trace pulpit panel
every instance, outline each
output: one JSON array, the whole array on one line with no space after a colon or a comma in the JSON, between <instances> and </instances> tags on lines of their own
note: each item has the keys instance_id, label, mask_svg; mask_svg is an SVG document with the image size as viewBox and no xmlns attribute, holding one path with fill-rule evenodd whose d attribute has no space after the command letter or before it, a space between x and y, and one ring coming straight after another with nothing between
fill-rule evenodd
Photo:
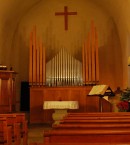
<instances>
[{"instance_id":1,"label":"pulpit panel","mask_svg":"<svg viewBox=\"0 0 130 145\"><path fill-rule=\"evenodd\" d=\"M16 100L15 95L15 77L16 73L13 71L7 71L1 70L0 73L0 112L3 113L15 111Z\"/></svg>"},{"instance_id":2,"label":"pulpit panel","mask_svg":"<svg viewBox=\"0 0 130 145\"><path fill-rule=\"evenodd\" d=\"M100 98L96 96L87 96L87 100L86 105L87 103L86 112L100 112L100 107L99 109L100 102Z\"/></svg>"}]
</instances>

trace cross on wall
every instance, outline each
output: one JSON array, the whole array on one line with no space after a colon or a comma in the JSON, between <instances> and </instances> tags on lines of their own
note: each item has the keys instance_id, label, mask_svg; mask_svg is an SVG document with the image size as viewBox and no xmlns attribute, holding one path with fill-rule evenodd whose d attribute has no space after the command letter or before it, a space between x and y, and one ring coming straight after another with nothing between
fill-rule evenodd
<instances>
[{"instance_id":1,"label":"cross on wall","mask_svg":"<svg viewBox=\"0 0 130 145\"><path fill-rule=\"evenodd\" d=\"M77 15L77 12L68 12L68 7L66 6L64 6L64 12L55 12L55 16L64 16L65 30L68 30L68 16L71 15Z\"/></svg>"}]
</instances>

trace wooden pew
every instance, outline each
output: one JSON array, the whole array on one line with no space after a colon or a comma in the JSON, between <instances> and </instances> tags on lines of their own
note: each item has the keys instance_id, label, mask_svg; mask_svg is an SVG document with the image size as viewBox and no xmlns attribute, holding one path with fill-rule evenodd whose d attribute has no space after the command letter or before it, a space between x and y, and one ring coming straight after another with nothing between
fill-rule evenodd
<instances>
[{"instance_id":1,"label":"wooden pew","mask_svg":"<svg viewBox=\"0 0 130 145\"><path fill-rule=\"evenodd\" d=\"M28 144L30 145L104 145L104 143L40 143L33 142L33 143ZM105 145L130 145L130 143L124 143L126 144L122 143L105 143Z\"/></svg>"},{"instance_id":2,"label":"wooden pew","mask_svg":"<svg viewBox=\"0 0 130 145\"><path fill-rule=\"evenodd\" d=\"M108 123L106 122L113 123L119 122L122 123L129 123L130 119L130 115L127 111L127 113L96 113L98 114L94 113L71 113L67 115L59 122L62 123L88 123L86 124L91 123Z\"/></svg>"},{"instance_id":3,"label":"wooden pew","mask_svg":"<svg viewBox=\"0 0 130 145\"><path fill-rule=\"evenodd\" d=\"M93 120L101 119L99 120L103 119L101 120L114 119L130 119L130 116L98 116L100 117L96 116L67 116L62 119L64 120L90 120L88 119Z\"/></svg>"},{"instance_id":4,"label":"wooden pew","mask_svg":"<svg viewBox=\"0 0 130 145\"><path fill-rule=\"evenodd\" d=\"M121 123L117 123L113 124L115 123L111 124L112 123L98 124L98 125L93 123L91 124L82 124L76 123L78 124L69 123L71 124L67 123L69 124L55 124L52 126L54 130L55 129L84 129L82 130L92 129L96 130L97 129L110 129L108 130L112 129L117 128L121 130L122 129L128 129L129 128L130 130L130 123L125 124Z\"/></svg>"},{"instance_id":5,"label":"wooden pew","mask_svg":"<svg viewBox=\"0 0 130 145\"><path fill-rule=\"evenodd\" d=\"M81 116L85 117L86 115L87 117L89 116L93 117L92 116L96 117L103 116L130 116L130 113L128 112L90 112L92 113L88 112L74 112L76 113L72 112L74 113L69 113L65 116L74 116L72 117L77 116L83 117Z\"/></svg>"},{"instance_id":6,"label":"wooden pew","mask_svg":"<svg viewBox=\"0 0 130 145\"><path fill-rule=\"evenodd\" d=\"M0 144L3 145L12 145L12 136L11 138L12 130L11 132L12 129L10 128L12 127L7 125L7 121L6 118L0 118Z\"/></svg>"},{"instance_id":7,"label":"wooden pew","mask_svg":"<svg viewBox=\"0 0 130 145\"><path fill-rule=\"evenodd\" d=\"M53 142L60 143L93 143L126 143L130 142L130 129L121 129L123 130L116 129L112 129L108 130L104 129L90 130L92 129L86 130L79 129L77 130L72 129L66 130L62 129L58 130L53 129L51 130L45 130L44 133L44 143L55 143Z\"/></svg>"},{"instance_id":8,"label":"wooden pew","mask_svg":"<svg viewBox=\"0 0 130 145\"><path fill-rule=\"evenodd\" d=\"M130 116L98 116L100 117L91 116L86 117L82 116L84 117L80 116L82 117L77 116L73 117L74 116L70 117L67 117L59 122L61 123L59 124L54 124L51 126L55 129L99 129L99 128L103 129L107 128L105 129L111 129L115 128L122 129L123 127L123 129L127 128L126 129L130 128Z\"/></svg>"},{"instance_id":9,"label":"wooden pew","mask_svg":"<svg viewBox=\"0 0 130 145\"><path fill-rule=\"evenodd\" d=\"M81 116L81 118L77 115L76 117L78 116L78 119L73 118L67 119L67 117L60 122L60 124L54 125L53 126L52 130L46 131L44 131L45 144L46 143L60 142L59 143L65 142L69 143L72 142L77 143L75 142L84 143L86 142L91 143L126 143L130 142L130 137L129 139L130 131L130 118L128 113L124 113L117 116L118 113L114 114L108 113L101 114L99 113L97 114L89 113L89 115L85 113L82 113L86 115L84 116Z\"/></svg>"},{"instance_id":10,"label":"wooden pew","mask_svg":"<svg viewBox=\"0 0 130 145\"><path fill-rule=\"evenodd\" d=\"M0 119L5 118L7 122L7 125L11 127L11 132L12 142L14 142L14 145L19 145L20 143L20 124L16 123L16 116L14 115L9 116L5 116L1 115L3 116L0 115Z\"/></svg>"},{"instance_id":11,"label":"wooden pew","mask_svg":"<svg viewBox=\"0 0 130 145\"><path fill-rule=\"evenodd\" d=\"M27 121L24 113L7 113L5 114L0 114L0 117L6 117L8 120L8 125L12 125L14 128L14 132L15 136L14 140L16 145L19 145L21 141L23 144L23 145L27 145L28 136L28 132ZM19 125L19 130L18 128ZM15 125L14 124L15 121ZM21 139L22 137L22 141ZM15 120L14 119L15 117Z\"/></svg>"},{"instance_id":12,"label":"wooden pew","mask_svg":"<svg viewBox=\"0 0 130 145\"><path fill-rule=\"evenodd\" d=\"M26 120L26 116L25 113L12 113L16 115L17 121L17 122L21 124L21 136L23 139L23 145L27 145L28 143L27 144L28 140L28 120Z\"/></svg>"},{"instance_id":13,"label":"wooden pew","mask_svg":"<svg viewBox=\"0 0 130 145\"><path fill-rule=\"evenodd\" d=\"M122 124L126 123L130 123L130 119L123 119L125 120L121 119L112 119L114 120L110 119L98 119L92 120L94 119L87 119L89 120L85 119L87 120L62 120L61 119L60 124L69 124L67 123L72 124L70 123L77 124L93 124L94 123L100 125L98 124L103 124L107 123L111 124L109 123L114 124L118 123Z\"/></svg>"}]
</instances>

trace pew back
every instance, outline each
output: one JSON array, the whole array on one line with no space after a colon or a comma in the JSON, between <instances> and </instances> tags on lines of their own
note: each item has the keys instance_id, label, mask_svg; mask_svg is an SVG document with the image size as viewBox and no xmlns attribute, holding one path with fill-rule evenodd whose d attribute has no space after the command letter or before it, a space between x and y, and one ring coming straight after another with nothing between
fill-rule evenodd
<instances>
[{"instance_id":1,"label":"pew back","mask_svg":"<svg viewBox=\"0 0 130 145\"><path fill-rule=\"evenodd\" d=\"M76 123L78 124L74 123L76 124L71 123L65 124L54 124L52 127L55 129L86 129L84 130L91 129L110 129L117 128L121 130L122 129L128 129L129 128L130 130L130 123L125 124L123 123L114 123L116 124L112 123L114 124L107 122L109 123L103 124L97 124L99 125L92 123L94 124L84 124Z\"/></svg>"},{"instance_id":2,"label":"pew back","mask_svg":"<svg viewBox=\"0 0 130 145\"><path fill-rule=\"evenodd\" d=\"M108 112L106 113L71 113L67 115L64 119L60 121L60 124L54 124L52 130L46 131L44 131L45 142L43 143L52 143L56 142L63 143L63 142L68 143L72 142L77 143L75 142L82 143L87 143L85 142L92 143L126 143L130 142L130 137L129 139L130 133L130 115L127 111L127 113L112 113Z\"/></svg>"},{"instance_id":3,"label":"pew back","mask_svg":"<svg viewBox=\"0 0 130 145\"><path fill-rule=\"evenodd\" d=\"M28 144L30 145L104 145L104 143L40 143L33 142L33 143ZM105 143L105 145L130 145L130 143L124 143L126 144L122 143Z\"/></svg>"},{"instance_id":4,"label":"pew back","mask_svg":"<svg viewBox=\"0 0 130 145\"><path fill-rule=\"evenodd\" d=\"M0 118L0 144L7 145L12 145L12 139L11 134L12 134L11 130L11 126L8 126L7 123L6 118Z\"/></svg>"},{"instance_id":5,"label":"pew back","mask_svg":"<svg viewBox=\"0 0 130 145\"><path fill-rule=\"evenodd\" d=\"M97 117L102 116L130 116L130 113L128 112L90 112L92 113L88 112L75 112L77 113L72 112L74 113L69 113L65 116L95 116L93 117L99 116Z\"/></svg>"},{"instance_id":6,"label":"pew back","mask_svg":"<svg viewBox=\"0 0 130 145\"><path fill-rule=\"evenodd\" d=\"M0 114L0 118L5 117L7 119L8 125L12 125L13 126L15 138L14 137L15 145L19 145L20 143L20 138L22 138L23 145L27 145L28 133L27 121L24 113L6 113L4 114Z\"/></svg>"},{"instance_id":7,"label":"pew back","mask_svg":"<svg viewBox=\"0 0 130 145\"><path fill-rule=\"evenodd\" d=\"M71 129L67 130L61 129L59 130L54 130L44 131L44 142L47 143L55 143L53 142L61 143L65 142L66 143L87 143L85 142L90 143L126 143L130 142L130 130L123 129L121 130L116 129L106 130L107 129L101 130L100 129L94 130L76 130Z\"/></svg>"}]
</instances>

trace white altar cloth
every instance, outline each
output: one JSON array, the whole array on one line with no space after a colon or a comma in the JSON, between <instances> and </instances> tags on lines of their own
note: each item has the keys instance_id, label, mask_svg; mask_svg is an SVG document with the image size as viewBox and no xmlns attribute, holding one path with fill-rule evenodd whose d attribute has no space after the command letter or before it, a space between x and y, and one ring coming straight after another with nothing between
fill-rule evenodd
<instances>
[{"instance_id":1,"label":"white altar cloth","mask_svg":"<svg viewBox=\"0 0 130 145\"><path fill-rule=\"evenodd\" d=\"M78 109L79 107L78 101L44 101L43 108L44 109Z\"/></svg>"}]
</instances>

